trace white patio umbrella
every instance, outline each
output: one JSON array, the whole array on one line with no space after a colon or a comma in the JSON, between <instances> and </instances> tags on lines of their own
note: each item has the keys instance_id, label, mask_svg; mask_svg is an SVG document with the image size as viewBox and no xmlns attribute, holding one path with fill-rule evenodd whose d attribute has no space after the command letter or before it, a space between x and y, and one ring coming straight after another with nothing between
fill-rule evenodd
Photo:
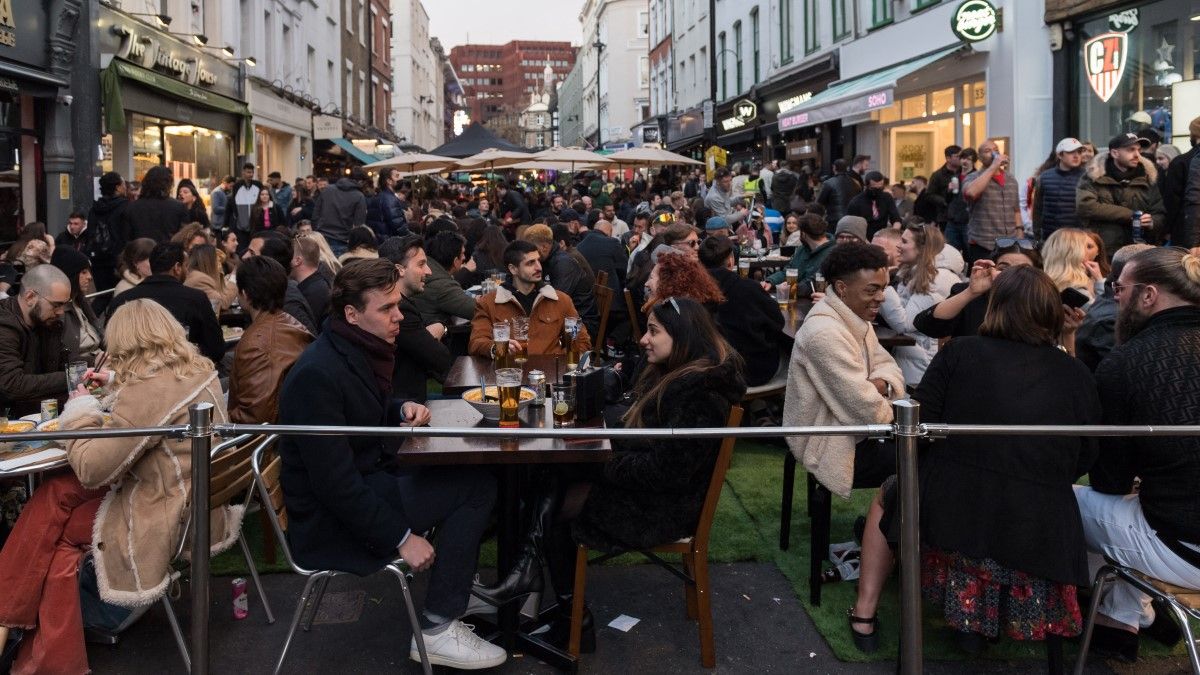
<instances>
[{"instance_id":1,"label":"white patio umbrella","mask_svg":"<svg viewBox=\"0 0 1200 675\"><path fill-rule=\"evenodd\" d=\"M693 165L700 166L704 163L663 149L642 147L624 150L608 155L608 159L622 166L647 166L645 167L676 165Z\"/></svg>"},{"instance_id":2,"label":"white patio umbrella","mask_svg":"<svg viewBox=\"0 0 1200 675\"><path fill-rule=\"evenodd\" d=\"M501 150L493 148L489 148L469 157L459 160L455 164L456 170L481 170L485 166L490 170L497 168L505 168L532 159L534 155L529 153Z\"/></svg>"},{"instance_id":3,"label":"white patio umbrella","mask_svg":"<svg viewBox=\"0 0 1200 675\"><path fill-rule=\"evenodd\" d=\"M363 169L374 170L389 168L396 169L407 175L419 174L431 170L435 172L443 171L453 167L458 163L457 159L431 154L411 152L398 154L390 158L365 165Z\"/></svg>"}]
</instances>

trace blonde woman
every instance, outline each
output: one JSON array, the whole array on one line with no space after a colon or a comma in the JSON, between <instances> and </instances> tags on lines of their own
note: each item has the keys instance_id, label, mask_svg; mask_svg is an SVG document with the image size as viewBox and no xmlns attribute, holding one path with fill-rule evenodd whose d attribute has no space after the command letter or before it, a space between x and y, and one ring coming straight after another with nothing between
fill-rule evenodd
<instances>
[{"instance_id":1,"label":"blonde woman","mask_svg":"<svg viewBox=\"0 0 1200 675\"><path fill-rule=\"evenodd\" d=\"M1068 288L1074 288L1093 299L1104 292L1104 277L1100 265L1088 256L1095 256L1096 244L1084 230L1073 228L1061 228L1053 233L1046 240L1042 248L1043 268L1060 292Z\"/></svg>"},{"instance_id":2,"label":"blonde woman","mask_svg":"<svg viewBox=\"0 0 1200 675\"><path fill-rule=\"evenodd\" d=\"M229 309L236 296L236 287L225 279L216 247L209 244L194 247L187 260L187 275L183 285L203 291L218 314Z\"/></svg>"},{"instance_id":3,"label":"blonde woman","mask_svg":"<svg viewBox=\"0 0 1200 675\"><path fill-rule=\"evenodd\" d=\"M326 239L321 233L315 231L304 235L314 240L318 245L320 252L320 271L322 275L331 285L336 274L342 266L337 257L333 252Z\"/></svg>"},{"instance_id":4,"label":"blonde woman","mask_svg":"<svg viewBox=\"0 0 1200 675\"><path fill-rule=\"evenodd\" d=\"M88 673L89 669L84 641L77 571L86 552L92 552L100 595L105 602L126 607L146 606L158 600L169 587L172 557L184 535L185 512L190 493L190 443L187 439L150 436L126 438L95 438L65 442L71 471L53 475L37 489L21 514L0 555L0 645L14 628L21 631L13 672ZM182 327L161 304L140 298L117 308L108 324L107 341L112 370L87 375L110 392L99 399L81 386L71 393L59 422L64 430L126 429L187 424L189 405L212 404L214 422L227 422L223 394L213 365L187 340ZM242 516L240 507L222 507L211 512L213 553L229 548L236 539Z\"/></svg>"},{"instance_id":5,"label":"blonde woman","mask_svg":"<svg viewBox=\"0 0 1200 675\"><path fill-rule=\"evenodd\" d=\"M914 326L913 321L921 312L950 297L952 286L960 281L953 272L938 265L938 257L945 247L945 239L936 224L910 224L903 229L898 247L899 260L898 283L886 290L880 314L891 329L914 338L916 345L896 348L893 355L904 374L904 382L918 384L937 350L937 340L921 333Z\"/></svg>"}]
</instances>

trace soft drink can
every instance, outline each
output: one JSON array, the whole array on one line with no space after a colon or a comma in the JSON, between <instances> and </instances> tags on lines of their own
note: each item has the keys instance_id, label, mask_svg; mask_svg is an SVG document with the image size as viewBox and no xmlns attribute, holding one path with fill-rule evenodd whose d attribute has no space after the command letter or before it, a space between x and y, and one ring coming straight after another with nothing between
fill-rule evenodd
<instances>
[{"instance_id":1,"label":"soft drink can","mask_svg":"<svg viewBox=\"0 0 1200 675\"><path fill-rule=\"evenodd\" d=\"M1132 216L1132 237L1135 243L1144 243L1143 230L1141 223L1142 212L1134 210Z\"/></svg>"},{"instance_id":2,"label":"soft drink can","mask_svg":"<svg viewBox=\"0 0 1200 675\"><path fill-rule=\"evenodd\" d=\"M41 401L40 406L40 414L42 422L47 422L58 417L58 403L56 399L46 399Z\"/></svg>"},{"instance_id":3,"label":"soft drink can","mask_svg":"<svg viewBox=\"0 0 1200 675\"><path fill-rule=\"evenodd\" d=\"M245 619L248 615L248 604L247 583L245 579L240 577L233 579L232 584L233 614L234 618L238 620Z\"/></svg>"},{"instance_id":4,"label":"soft drink can","mask_svg":"<svg viewBox=\"0 0 1200 675\"><path fill-rule=\"evenodd\" d=\"M544 405L545 401L545 386L546 380L544 372L539 370L530 370L528 374L528 381L530 388L534 390L535 396L530 405L539 406Z\"/></svg>"}]
</instances>

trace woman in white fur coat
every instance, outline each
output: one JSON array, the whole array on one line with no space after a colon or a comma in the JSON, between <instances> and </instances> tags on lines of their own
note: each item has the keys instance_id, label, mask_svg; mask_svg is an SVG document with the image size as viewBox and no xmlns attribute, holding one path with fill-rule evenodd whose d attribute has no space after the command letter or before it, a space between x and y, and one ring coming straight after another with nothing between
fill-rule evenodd
<instances>
[{"instance_id":1,"label":"woman in white fur coat","mask_svg":"<svg viewBox=\"0 0 1200 675\"><path fill-rule=\"evenodd\" d=\"M170 578L170 563L184 533L190 492L190 442L184 438L134 437L66 441L70 471L45 480L26 505L0 555L0 645L5 643L11 631L21 636L12 673L85 673L89 671L84 641L77 572L85 553L92 551L102 600L128 608L150 604L165 594ZM108 323L107 339L112 370L88 376L108 387L109 393L99 400L81 386L72 393L59 422L63 430L121 429L187 424L190 404L212 403L215 422L227 421L222 392L212 363L187 340L182 327L159 303L138 299L119 308ZM212 514L213 552L229 547L235 539L242 515L239 507L216 509Z\"/></svg>"},{"instance_id":2,"label":"woman in white fur coat","mask_svg":"<svg viewBox=\"0 0 1200 675\"><path fill-rule=\"evenodd\" d=\"M817 301L798 329L789 367L784 412L785 426L863 425L892 423L891 399L904 396L904 380L900 368L878 341L871 323L880 311L888 285L887 256L878 246L848 243L835 246L820 268L831 292L813 295ZM860 440L845 436L788 437L789 449L819 481L833 493L848 498L852 487L877 487L895 468L894 454L875 443L855 443Z\"/></svg>"}]
</instances>

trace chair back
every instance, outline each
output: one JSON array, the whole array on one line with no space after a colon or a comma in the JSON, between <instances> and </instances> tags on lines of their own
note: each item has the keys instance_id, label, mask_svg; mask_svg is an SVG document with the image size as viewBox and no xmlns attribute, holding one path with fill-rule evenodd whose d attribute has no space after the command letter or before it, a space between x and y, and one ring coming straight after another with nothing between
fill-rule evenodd
<instances>
[{"instance_id":1,"label":"chair back","mask_svg":"<svg viewBox=\"0 0 1200 675\"><path fill-rule=\"evenodd\" d=\"M694 548L698 551L707 551L712 523L715 517L716 510L723 486L726 474L732 458L736 437L725 437L722 441L716 463L715 463L694 539ZM740 426L743 414L742 406L735 405L731 407L726 427L734 430Z\"/></svg>"},{"instance_id":2,"label":"chair back","mask_svg":"<svg viewBox=\"0 0 1200 675\"><path fill-rule=\"evenodd\" d=\"M605 270L601 270L596 273L595 284L599 286L607 286L608 276L608 272Z\"/></svg>"},{"instance_id":3,"label":"chair back","mask_svg":"<svg viewBox=\"0 0 1200 675\"><path fill-rule=\"evenodd\" d=\"M251 464L263 509L267 513L278 543L289 565L296 573L308 576L314 572L299 566L294 560L286 537L287 515L280 479L282 464L282 460L278 452L267 452L270 446L278 440L278 435L273 435L268 438L269 443L264 443L255 449L251 457Z\"/></svg>"},{"instance_id":4,"label":"chair back","mask_svg":"<svg viewBox=\"0 0 1200 675\"><path fill-rule=\"evenodd\" d=\"M640 341L642 334L642 330L639 323L639 313L630 290L627 287L624 291L625 302L630 323L631 334L635 342Z\"/></svg>"},{"instance_id":5,"label":"chair back","mask_svg":"<svg viewBox=\"0 0 1200 675\"><path fill-rule=\"evenodd\" d=\"M247 490L253 479L250 463L251 453L266 437L259 435L245 434L224 441L213 447L210 452L209 510L228 504L233 497ZM186 513L186 520L183 533L173 559L181 557L190 539L191 511L190 505ZM245 502L249 501L251 493L247 492Z\"/></svg>"},{"instance_id":6,"label":"chair back","mask_svg":"<svg viewBox=\"0 0 1200 675\"><path fill-rule=\"evenodd\" d=\"M593 352L595 358L602 358L605 353L605 341L614 291L602 282L597 282L594 286L593 291L597 301L599 315L600 319L598 331L593 341ZM603 270L600 274L606 274Z\"/></svg>"}]
</instances>

